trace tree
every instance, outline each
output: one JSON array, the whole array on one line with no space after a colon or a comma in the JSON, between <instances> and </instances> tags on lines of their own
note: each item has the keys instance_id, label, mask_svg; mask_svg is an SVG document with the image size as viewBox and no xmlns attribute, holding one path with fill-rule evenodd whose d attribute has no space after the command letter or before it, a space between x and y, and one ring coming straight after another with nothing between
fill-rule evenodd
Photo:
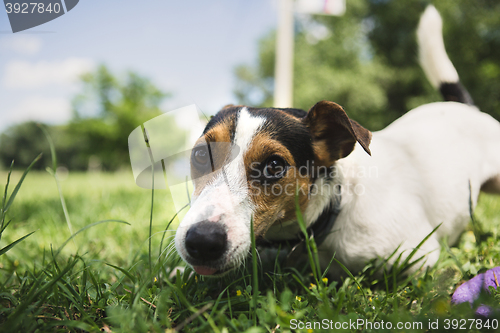
<instances>
[{"instance_id":1,"label":"tree","mask_svg":"<svg viewBox=\"0 0 500 333\"><path fill-rule=\"evenodd\" d=\"M350 116L372 130L382 128L412 108L425 103L442 100L440 96L428 83L418 63L415 33L419 18L428 2L419 0L349 0L346 14L340 17L320 16L299 20L296 28L294 66L294 107L308 109L319 100L332 100L342 105ZM443 14L445 43L451 59L456 66L462 81L480 108L500 120L500 36L498 28L500 24L500 3L493 1L444 0L436 3L436 7ZM242 65L236 68L237 83L235 93L240 103L255 106L272 106L274 75L274 31L270 33L259 42L259 54L256 66ZM321 29L326 30L320 38L316 37Z\"/></svg>"},{"instance_id":2,"label":"tree","mask_svg":"<svg viewBox=\"0 0 500 333\"><path fill-rule=\"evenodd\" d=\"M82 149L80 153L88 160L93 156L98 158L106 170L115 170L124 165L129 165L128 144L128 137L132 130L146 121L161 114L160 104L169 95L159 90L146 78L132 72L127 73L125 79L121 81L111 74L105 66L101 65L95 72L86 74L82 78L83 92L74 98L73 102L74 116L67 128L74 134L75 140L81 142ZM172 128L164 130L177 132L172 136L178 138L178 142L172 142L172 145L181 144L184 133L173 124Z\"/></svg>"},{"instance_id":3,"label":"tree","mask_svg":"<svg viewBox=\"0 0 500 333\"><path fill-rule=\"evenodd\" d=\"M25 122L25 123L10 127L0 136L0 157L1 165L6 168L10 166L11 162L15 162L14 166L28 166L38 154L43 153L42 161L35 164L33 169L41 169L50 162L50 150L42 130L35 122Z\"/></svg>"},{"instance_id":4,"label":"tree","mask_svg":"<svg viewBox=\"0 0 500 333\"><path fill-rule=\"evenodd\" d=\"M499 1L489 0L472 1L466 0L443 0L433 2L443 18L443 34L448 55L458 71L461 81L471 94L477 106L482 110L500 119L500 34L498 28L500 24L500 5ZM430 90L430 85L424 77L416 61L417 47L415 37L415 30L420 16L428 3L417 0L397 1L381 1L371 0L369 3L371 16L375 25L368 35L375 53L384 57L386 63L399 70L403 73L408 72L407 76L399 75L399 79L394 81L388 91L392 108L396 108L402 111L403 106L414 107L428 101L440 100L440 97L432 98L434 94ZM404 103L404 96L413 96Z\"/></svg>"}]
</instances>

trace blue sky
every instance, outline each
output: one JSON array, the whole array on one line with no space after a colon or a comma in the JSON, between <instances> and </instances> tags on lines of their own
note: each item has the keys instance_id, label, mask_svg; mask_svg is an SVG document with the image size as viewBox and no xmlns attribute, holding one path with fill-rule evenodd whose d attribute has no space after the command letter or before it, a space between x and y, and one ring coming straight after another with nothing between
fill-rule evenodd
<instances>
[{"instance_id":1,"label":"blue sky","mask_svg":"<svg viewBox=\"0 0 500 333\"><path fill-rule=\"evenodd\" d=\"M12 124L31 119L51 123L63 123L71 117L71 98L79 91L78 76L101 63L108 65L115 73L123 73L128 70L133 70L152 79L158 87L174 95L164 103L164 112L195 103L206 113L214 113L225 104L237 102L232 93L235 80L233 70L238 64L253 63L257 58L257 40L276 26L276 0L213 0L209 1L193 0L148 0L144 1L116 0L80 0L79 4L71 11L52 21L20 33L12 34L6 11L0 9L0 131Z\"/></svg>"}]
</instances>

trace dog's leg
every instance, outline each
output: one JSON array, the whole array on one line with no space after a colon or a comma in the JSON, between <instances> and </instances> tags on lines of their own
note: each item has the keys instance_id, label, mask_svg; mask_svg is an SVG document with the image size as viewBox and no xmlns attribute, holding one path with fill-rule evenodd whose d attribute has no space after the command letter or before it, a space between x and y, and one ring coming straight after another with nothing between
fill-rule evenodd
<instances>
[{"instance_id":1,"label":"dog's leg","mask_svg":"<svg viewBox=\"0 0 500 333\"><path fill-rule=\"evenodd\" d=\"M498 175L493 177L489 179L484 183L483 183L480 190L486 193L496 194L500 194L500 174Z\"/></svg>"}]
</instances>

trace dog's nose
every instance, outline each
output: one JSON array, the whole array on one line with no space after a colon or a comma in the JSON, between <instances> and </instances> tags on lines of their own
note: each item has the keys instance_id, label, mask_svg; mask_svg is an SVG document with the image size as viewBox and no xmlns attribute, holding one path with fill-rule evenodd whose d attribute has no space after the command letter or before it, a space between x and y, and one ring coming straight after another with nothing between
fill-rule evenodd
<instances>
[{"instance_id":1,"label":"dog's nose","mask_svg":"<svg viewBox=\"0 0 500 333\"><path fill-rule=\"evenodd\" d=\"M219 259L225 251L227 246L227 234L222 224L215 222L202 221L193 225L187 232L185 240L185 244L188 254L195 259L202 260L211 261Z\"/></svg>"}]
</instances>

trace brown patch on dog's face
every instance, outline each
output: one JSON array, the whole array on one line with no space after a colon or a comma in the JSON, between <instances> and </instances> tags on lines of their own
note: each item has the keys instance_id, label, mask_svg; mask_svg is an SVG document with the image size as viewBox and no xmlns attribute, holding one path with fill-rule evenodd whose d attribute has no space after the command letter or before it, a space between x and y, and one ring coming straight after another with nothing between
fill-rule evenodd
<instances>
[{"instance_id":1,"label":"brown patch on dog's face","mask_svg":"<svg viewBox=\"0 0 500 333\"><path fill-rule=\"evenodd\" d=\"M191 158L191 176L193 180L195 188L194 195L198 196L210 180L215 176L214 172L221 169L226 161L231 149L231 135L230 131L231 125L231 119L226 120L217 124L198 139L193 148ZM197 161L205 162L205 164L200 163Z\"/></svg>"},{"instance_id":2,"label":"brown patch on dog's face","mask_svg":"<svg viewBox=\"0 0 500 333\"><path fill-rule=\"evenodd\" d=\"M257 237L264 235L271 225L280 221L287 221L295 219L295 198L297 189L299 189L299 206L303 212L308 202L308 193L310 182L309 176L300 174L294 158L289 150L280 142L272 138L271 134L264 131L256 134L244 158L249 189L249 194L254 206L254 232Z\"/></svg>"}]
</instances>

